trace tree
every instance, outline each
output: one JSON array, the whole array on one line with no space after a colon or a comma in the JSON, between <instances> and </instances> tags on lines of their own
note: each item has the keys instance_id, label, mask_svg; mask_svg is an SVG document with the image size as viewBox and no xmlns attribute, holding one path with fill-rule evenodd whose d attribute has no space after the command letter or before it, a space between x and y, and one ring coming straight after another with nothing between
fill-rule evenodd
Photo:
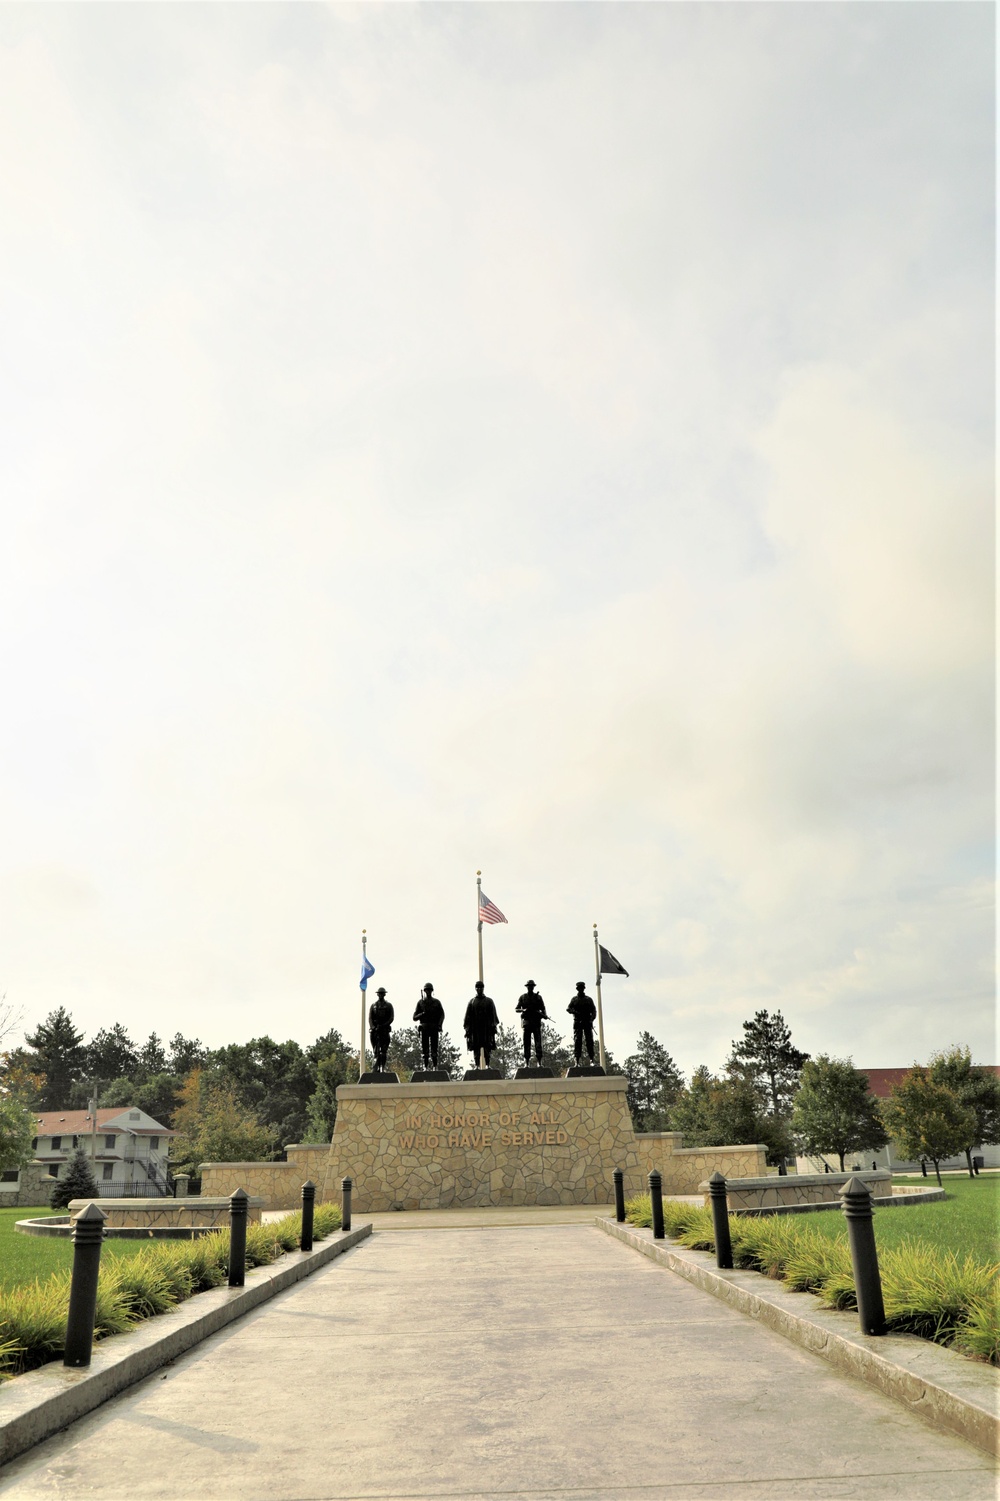
<instances>
[{"instance_id":1,"label":"tree","mask_svg":"<svg viewBox=\"0 0 1000 1501\"><path fill-rule=\"evenodd\" d=\"M975 1120L975 1128L971 1138L963 1147L970 1177L974 1177L972 1151L976 1145L1000 1143L1000 1080L992 1070L973 1065L969 1047L955 1046L930 1056L929 1068L932 1079L951 1088L963 1105L972 1110Z\"/></svg>"},{"instance_id":2,"label":"tree","mask_svg":"<svg viewBox=\"0 0 1000 1501\"><path fill-rule=\"evenodd\" d=\"M272 1128L262 1125L246 1108L232 1084L208 1078L202 1069L194 1069L181 1088L181 1101L175 1116L175 1128L179 1134L172 1143L171 1153L175 1167L199 1177L202 1161L234 1162L270 1160L274 1157L275 1142Z\"/></svg>"},{"instance_id":3,"label":"tree","mask_svg":"<svg viewBox=\"0 0 1000 1501\"><path fill-rule=\"evenodd\" d=\"M0 1095L0 1171L18 1170L31 1160L32 1144L36 1131L35 1115L24 1098L16 1093L3 1091Z\"/></svg>"},{"instance_id":4,"label":"tree","mask_svg":"<svg viewBox=\"0 0 1000 1501\"><path fill-rule=\"evenodd\" d=\"M67 1208L72 1199L95 1199L100 1196L86 1149L81 1145L76 1148L69 1162L65 1175L56 1181L50 1200L51 1208L56 1209Z\"/></svg>"},{"instance_id":5,"label":"tree","mask_svg":"<svg viewBox=\"0 0 1000 1501\"><path fill-rule=\"evenodd\" d=\"M683 1133L685 1146L694 1147L719 1143L709 1142L715 1131L713 1111L713 1091L719 1084L706 1065L700 1065L693 1072L689 1084L681 1091L670 1113L669 1129Z\"/></svg>"},{"instance_id":6,"label":"tree","mask_svg":"<svg viewBox=\"0 0 1000 1501\"><path fill-rule=\"evenodd\" d=\"M98 1030L86 1050L86 1071L90 1078L102 1081L108 1081L124 1076L131 1077L135 1074L138 1062L138 1052L126 1028L117 1021L111 1028Z\"/></svg>"},{"instance_id":7,"label":"tree","mask_svg":"<svg viewBox=\"0 0 1000 1501\"><path fill-rule=\"evenodd\" d=\"M178 1031L171 1040L168 1064L169 1071L184 1078L196 1067L203 1065L207 1058L207 1050L199 1039L187 1039Z\"/></svg>"},{"instance_id":8,"label":"tree","mask_svg":"<svg viewBox=\"0 0 1000 1501\"><path fill-rule=\"evenodd\" d=\"M541 1032L543 1051L543 1066L551 1068L557 1077L574 1062L574 1055L571 1046L549 1020L542 1020Z\"/></svg>"},{"instance_id":9,"label":"tree","mask_svg":"<svg viewBox=\"0 0 1000 1501\"><path fill-rule=\"evenodd\" d=\"M822 1053L803 1065L799 1090L795 1098L791 1127L806 1152L812 1154L837 1153L841 1172L848 1152L875 1150L885 1145L888 1139L878 1102L869 1091L867 1076L854 1067L850 1059L834 1059Z\"/></svg>"},{"instance_id":10,"label":"tree","mask_svg":"<svg viewBox=\"0 0 1000 1501\"><path fill-rule=\"evenodd\" d=\"M388 1056L389 1071L396 1071L403 1082L407 1081L415 1070L424 1068L419 1028L412 1026L394 1029ZM439 1066L453 1075L460 1063L461 1055L447 1033L442 1031L439 1041Z\"/></svg>"},{"instance_id":11,"label":"tree","mask_svg":"<svg viewBox=\"0 0 1000 1501\"><path fill-rule=\"evenodd\" d=\"M637 1041L636 1052L625 1060L625 1072L628 1083L626 1096L635 1132L653 1132L667 1129L670 1110L679 1097L684 1086L683 1076L667 1050L647 1031L642 1031Z\"/></svg>"},{"instance_id":12,"label":"tree","mask_svg":"<svg viewBox=\"0 0 1000 1501\"><path fill-rule=\"evenodd\" d=\"M276 1042L266 1035L242 1044L230 1044L211 1053L205 1067L212 1077L231 1086L245 1109L254 1113L259 1122L271 1126L282 1147L291 1142L301 1141L306 1129L308 1104L315 1086L315 1073L305 1052L297 1041Z\"/></svg>"},{"instance_id":13,"label":"tree","mask_svg":"<svg viewBox=\"0 0 1000 1501\"><path fill-rule=\"evenodd\" d=\"M336 1090L340 1085L358 1081L358 1054L334 1031L330 1036L336 1038L339 1045L320 1058L316 1068L316 1086L308 1103L306 1132L303 1139L308 1142L325 1143L332 1139L337 1112Z\"/></svg>"},{"instance_id":14,"label":"tree","mask_svg":"<svg viewBox=\"0 0 1000 1501\"><path fill-rule=\"evenodd\" d=\"M760 1010L752 1019L743 1023L744 1036L740 1042L733 1042L727 1067L731 1072L743 1074L762 1094L770 1114L777 1118L788 1117L792 1100L799 1084L800 1071L810 1055L792 1046L790 1030L779 1011L772 1016L765 1010Z\"/></svg>"},{"instance_id":15,"label":"tree","mask_svg":"<svg viewBox=\"0 0 1000 1501\"><path fill-rule=\"evenodd\" d=\"M162 1042L154 1030L138 1052L137 1065L133 1075L138 1082L143 1082L157 1075L169 1073L166 1051Z\"/></svg>"},{"instance_id":16,"label":"tree","mask_svg":"<svg viewBox=\"0 0 1000 1501\"><path fill-rule=\"evenodd\" d=\"M125 1077L113 1081L100 1093L99 1102L100 1108L115 1107L123 1108L130 1106L141 1109L160 1123L169 1127L173 1125L173 1117L178 1105L183 1081L174 1074L165 1072L153 1076L143 1083L137 1084Z\"/></svg>"},{"instance_id":17,"label":"tree","mask_svg":"<svg viewBox=\"0 0 1000 1501\"><path fill-rule=\"evenodd\" d=\"M886 1126L904 1158L931 1160L940 1186L940 1161L962 1151L975 1132L975 1117L972 1109L962 1104L955 1092L946 1085L935 1081L927 1068L915 1066L891 1091L883 1110Z\"/></svg>"},{"instance_id":18,"label":"tree","mask_svg":"<svg viewBox=\"0 0 1000 1501\"><path fill-rule=\"evenodd\" d=\"M32 1072L46 1076L41 1095L41 1108L45 1110L64 1108L68 1105L73 1085L83 1078L86 1066L86 1054L83 1045L83 1034L77 1030L65 1008L61 1006L51 1012L36 1028L34 1033L26 1034L26 1041L32 1052L29 1062Z\"/></svg>"},{"instance_id":19,"label":"tree","mask_svg":"<svg viewBox=\"0 0 1000 1501\"><path fill-rule=\"evenodd\" d=\"M703 1064L694 1071L690 1083L679 1095L670 1112L669 1128L683 1133L685 1146L711 1146L761 1143L766 1146L768 1162L774 1163L784 1159L791 1152L791 1143L785 1121L774 1117L764 1109L758 1090L744 1076L731 1074L719 1079Z\"/></svg>"}]
</instances>

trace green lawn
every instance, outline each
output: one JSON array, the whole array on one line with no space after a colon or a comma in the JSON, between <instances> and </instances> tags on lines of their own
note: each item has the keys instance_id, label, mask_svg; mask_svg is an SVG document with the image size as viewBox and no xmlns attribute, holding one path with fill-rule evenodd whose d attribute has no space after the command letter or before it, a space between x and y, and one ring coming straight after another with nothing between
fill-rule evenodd
<instances>
[{"instance_id":1,"label":"green lawn","mask_svg":"<svg viewBox=\"0 0 1000 1501\"><path fill-rule=\"evenodd\" d=\"M28 1236L16 1231L14 1227L16 1220L51 1216L53 1210L46 1208L0 1209L0 1291L72 1266L72 1244L68 1239ZM149 1240L131 1240L112 1239L104 1241L101 1258L130 1255L150 1244Z\"/></svg>"},{"instance_id":2,"label":"green lawn","mask_svg":"<svg viewBox=\"0 0 1000 1501\"><path fill-rule=\"evenodd\" d=\"M1000 1175L983 1176L973 1179L956 1175L943 1178L947 1200L914 1207L875 1208L876 1242L881 1247L894 1247L905 1241L918 1239L942 1249L955 1251L959 1256L972 1255L982 1262L992 1264L1000 1262ZM847 1236L842 1214L834 1211L800 1216L802 1222L831 1236ZM937 1188L934 1179L918 1177L896 1177L893 1182Z\"/></svg>"}]
</instances>

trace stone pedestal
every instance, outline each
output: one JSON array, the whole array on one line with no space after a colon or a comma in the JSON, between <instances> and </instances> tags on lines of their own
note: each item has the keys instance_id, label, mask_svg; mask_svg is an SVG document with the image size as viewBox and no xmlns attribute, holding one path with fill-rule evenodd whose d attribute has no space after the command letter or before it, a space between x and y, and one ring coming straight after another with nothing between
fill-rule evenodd
<instances>
[{"instance_id":1,"label":"stone pedestal","mask_svg":"<svg viewBox=\"0 0 1000 1501\"><path fill-rule=\"evenodd\" d=\"M360 1212L493 1205L609 1204L613 1198L613 1169L624 1168L630 1194L641 1190L645 1179L626 1101L626 1078L617 1076L578 1080L537 1077L526 1079L475 1078L441 1084L341 1086L337 1091L338 1109L322 1196L331 1198L345 1175L354 1180L355 1206Z\"/></svg>"},{"instance_id":2,"label":"stone pedestal","mask_svg":"<svg viewBox=\"0 0 1000 1501\"><path fill-rule=\"evenodd\" d=\"M539 1065L526 1065L516 1069L515 1080L528 1079L550 1079L555 1077L553 1070L547 1067Z\"/></svg>"},{"instance_id":3,"label":"stone pedestal","mask_svg":"<svg viewBox=\"0 0 1000 1501\"><path fill-rule=\"evenodd\" d=\"M398 1075L393 1071L367 1071L360 1076L359 1085L379 1085L399 1083Z\"/></svg>"},{"instance_id":4,"label":"stone pedestal","mask_svg":"<svg viewBox=\"0 0 1000 1501\"><path fill-rule=\"evenodd\" d=\"M412 1072L410 1083L450 1082L450 1075L447 1070L437 1069L419 1069Z\"/></svg>"},{"instance_id":5,"label":"stone pedestal","mask_svg":"<svg viewBox=\"0 0 1000 1501\"><path fill-rule=\"evenodd\" d=\"M566 1078L591 1078L606 1077L605 1070L599 1065L590 1063L586 1064L574 1065L567 1070Z\"/></svg>"},{"instance_id":6,"label":"stone pedestal","mask_svg":"<svg viewBox=\"0 0 1000 1501\"><path fill-rule=\"evenodd\" d=\"M486 1081L490 1081L494 1080L499 1081L503 1079L503 1075L499 1070L492 1068L481 1069L477 1068L475 1069L467 1070L464 1075L464 1082Z\"/></svg>"}]
</instances>

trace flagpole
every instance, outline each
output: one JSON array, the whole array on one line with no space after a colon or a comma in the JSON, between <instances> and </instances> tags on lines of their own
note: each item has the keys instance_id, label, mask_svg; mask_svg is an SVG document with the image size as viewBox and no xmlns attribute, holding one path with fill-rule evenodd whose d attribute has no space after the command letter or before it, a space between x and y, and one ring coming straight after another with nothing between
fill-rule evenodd
<instances>
[{"instance_id":1,"label":"flagpole","mask_svg":"<svg viewBox=\"0 0 1000 1501\"><path fill-rule=\"evenodd\" d=\"M596 922L593 926L595 951L597 1001L597 1011L599 1038L599 1054L601 1068L606 1071L606 1056L604 1038L601 987L601 975L600 952Z\"/></svg>"},{"instance_id":2,"label":"flagpole","mask_svg":"<svg viewBox=\"0 0 1000 1501\"><path fill-rule=\"evenodd\" d=\"M481 918L481 871L477 871L477 922L478 944L478 977L480 982L484 982L483 948L482 935L483 924Z\"/></svg>"},{"instance_id":3,"label":"flagpole","mask_svg":"<svg viewBox=\"0 0 1000 1501\"><path fill-rule=\"evenodd\" d=\"M362 987L360 992L361 1006L361 1025L359 1057L359 1081L365 1070L365 1050L366 1006L366 988ZM364 973L366 956L366 929L362 930L362 945L363 959L362 970Z\"/></svg>"}]
</instances>

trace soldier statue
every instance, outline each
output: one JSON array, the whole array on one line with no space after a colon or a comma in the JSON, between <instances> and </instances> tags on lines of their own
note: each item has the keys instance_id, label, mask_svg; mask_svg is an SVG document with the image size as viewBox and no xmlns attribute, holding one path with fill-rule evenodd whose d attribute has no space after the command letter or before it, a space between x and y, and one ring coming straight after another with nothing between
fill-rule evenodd
<instances>
[{"instance_id":1,"label":"soldier statue","mask_svg":"<svg viewBox=\"0 0 1000 1501\"><path fill-rule=\"evenodd\" d=\"M413 1019L418 1025L421 1043L424 1069L431 1067L438 1070L439 1043L445 1015L443 1005L433 994L433 984L429 982L423 987L423 993L414 1013Z\"/></svg>"},{"instance_id":2,"label":"soldier statue","mask_svg":"<svg viewBox=\"0 0 1000 1501\"><path fill-rule=\"evenodd\" d=\"M585 982L576 982L576 993L566 1010L573 1016L574 1036L574 1052L576 1065L580 1067L584 1042L592 1065L594 1060L594 1047L593 1024L597 1014L595 1003L585 992Z\"/></svg>"},{"instance_id":3,"label":"soldier statue","mask_svg":"<svg viewBox=\"0 0 1000 1501\"><path fill-rule=\"evenodd\" d=\"M540 1067L542 1060L541 1022L548 1017L542 996L535 989L535 981L527 980L525 993L521 995L515 1010L520 1013L523 1032L524 1063L526 1067L530 1065L532 1038L534 1040L536 1062Z\"/></svg>"},{"instance_id":4,"label":"soldier statue","mask_svg":"<svg viewBox=\"0 0 1000 1501\"><path fill-rule=\"evenodd\" d=\"M476 994L469 1002L465 1013L464 1026L467 1048L472 1053L476 1069L490 1067L490 1057L496 1046L496 1036L499 1025L499 1020L493 1000L484 994L484 981L477 981L475 986ZM484 1062L480 1065L480 1054L484 1054Z\"/></svg>"},{"instance_id":5,"label":"soldier statue","mask_svg":"<svg viewBox=\"0 0 1000 1501\"><path fill-rule=\"evenodd\" d=\"M374 1070L378 1073L386 1072L392 1025L394 1018L394 1008L385 1000L386 992L385 987L378 987L376 1001L372 1003L369 1009L369 1036L374 1059Z\"/></svg>"}]
</instances>

